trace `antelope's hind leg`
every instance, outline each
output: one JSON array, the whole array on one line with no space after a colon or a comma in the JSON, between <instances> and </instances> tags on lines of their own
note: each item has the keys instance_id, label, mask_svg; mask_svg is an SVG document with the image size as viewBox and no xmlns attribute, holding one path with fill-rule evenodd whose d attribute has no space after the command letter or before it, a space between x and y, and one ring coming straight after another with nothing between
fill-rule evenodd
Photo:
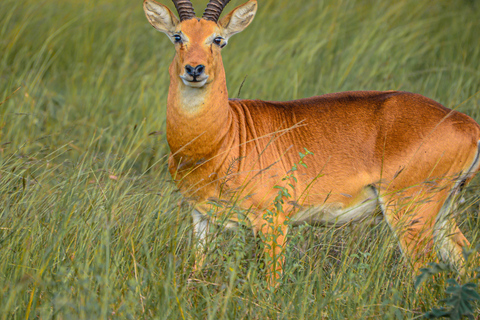
<instances>
[{"instance_id":1,"label":"antelope's hind leg","mask_svg":"<svg viewBox=\"0 0 480 320\"><path fill-rule=\"evenodd\" d=\"M474 159L470 167L456 182L439 213L436 221L434 237L436 247L441 259L462 270L464 265L463 248L470 246L470 243L463 234L459 228L455 220L456 203L458 200L461 189L471 181L479 168L480 162L480 145L477 143L477 151Z\"/></svg>"},{"instance_id":2,"label":"antelope's hind leg","mask_svg":"<svg viewBox=\"0 0 480 320\"><path fill-rule=\"evenodd\" d=\"M439 255L442 260L461 269L464 263L463 252L463 247L469 247L470 243L460 230L455 220L455 214L457 209L456 202L458 201L459 195L458 194L462 186L466 184L471 177L467 178L469 179L459 180L457 184L452 190L450 194L446 200L437 217L434 233L435 246Z\"/></svg>"},{"instance_id":3,"label":"antelope's hind leg","mask_svg":"<svg viewBox=\"0 0 480 320\"><path fill-rule=\"evenodd\" d=\"M461 270L465 261L463 257L463 248L471 246L469 242L458 227L453 217L449 214L448 220L435 227L435 245L438 253L443 261L460 269Z\"/></svg>"},{"instance_id":4,"label":"antelope's hind leg","mask_svg":"<svg viewBox=\"0 0 480 320\"><path fill-rule=\"evenodd\" d=\"M389 199L384 209L385 218L392 230L398 238L402 252L412 265L416 272L427 263L436 260L437 253L443 261L460 268L463 264L463 247L471 245L456 224L452 208L452 204L456 199L457 188L450 186L435 190L427 186L421 187L415 187L393 195Z\"/></svg>"},{"instance_id":5,"label":"antelope's hind leg","mask_svg":"<svg viewBox=\"0 0 480 320\"><path fill-rule=\"evenodd\" d=\"M386 221L398 239L403 254L412 265L415 271L417 271L428 262L435 259L434 244L436 219L449 193L447 189L433 191L428 188L414 187L401 192L397 192L388 198L383 209Z\"/></svg>"}]
</instances>

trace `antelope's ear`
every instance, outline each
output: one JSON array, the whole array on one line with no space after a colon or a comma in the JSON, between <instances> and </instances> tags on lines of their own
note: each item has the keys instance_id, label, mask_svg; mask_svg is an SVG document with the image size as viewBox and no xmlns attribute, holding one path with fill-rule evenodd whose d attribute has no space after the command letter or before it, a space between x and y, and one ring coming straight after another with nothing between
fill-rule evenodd
<instances>
[{"instance_id":1,"label":"antelope's ear","mask_svg":"<svg viewBox=\"0 0 480 320\"><path fill-rule=\"evenodd\" d=\"M177 18L167 7L152 0L144 0L143 5L144 11L148 20L153 27L159 31L166 33L167 35L171 35L175 30L175 28L179 21Z\"/></svg>"},{"instance_id":2,"label":"antelope's ear","mask_svg":"<svg viewBox=\"0 0 480 320\"><path fill-rule=\"evenodd\" d=\"M257 8L257 0L251 0L244 4L234 9L227 15L220 20L218 24L222 27L225 39L227 39L233 35L242 31L252 22L256 12Z\"/></svg>"}]
</instances>

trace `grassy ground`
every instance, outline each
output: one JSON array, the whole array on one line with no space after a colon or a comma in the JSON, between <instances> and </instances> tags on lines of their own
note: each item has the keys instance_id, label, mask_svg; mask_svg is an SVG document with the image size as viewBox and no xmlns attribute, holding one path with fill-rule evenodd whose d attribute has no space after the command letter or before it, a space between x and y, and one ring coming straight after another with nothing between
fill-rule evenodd
<instances>
[{"instance_id":1,"label":"grassy ground","mask_svg":"<svg viewBox=\"0 0 480 320\"><path fill-rule=\"evenodd\" d=\"M448 273L428 282L416 292L411 271L402 259L395 240L384 223L376 227L314 228L304 227L294 230L290 237L284 282L275 293L266 289L258 247L247 229L234 234L219 230L209 253L209 263L202 274L193 274L192 229L188 206L183 203L166 170L165 108L168 83L167 69L174 52L170 42L147 23L139 1L123 0L4 0L0 1L0 269L0 319L114 319L119 318L198 319L246 318L251 319L314 319L415 318L443 303ZM255 22L244 32L234 37L223 53L230 96L237 97L242 81L246 78L240 97L285 100L344 90L397 89L420 93L480 120L480 50L480 4L476 1L375 1L334 0L315 1L261 0ZM478 245L480 225L476 179L465 195L467 201L458 209L462 230ZM194 1L197 13L202 12L206 1ZM229 9L242 2L234 0Z\"/></svg>"}]
</instances>

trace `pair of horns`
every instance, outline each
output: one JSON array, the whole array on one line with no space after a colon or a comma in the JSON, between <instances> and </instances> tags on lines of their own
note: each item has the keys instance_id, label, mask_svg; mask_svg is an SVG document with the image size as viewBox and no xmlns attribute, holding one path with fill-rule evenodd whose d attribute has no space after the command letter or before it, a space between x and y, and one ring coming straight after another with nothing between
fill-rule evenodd
<instances>
[{"instance_id":1,"label":"pair of horns","mask_svg":"<svg viewBox=\"0 0 480 320\"><path fill-rule=\"evenodd\" d=\"M210 0L205 10L202 18L206 20L210 20L216 22L218 22L219 17L223 10L230 0ZM195 14L193 6L190 0L172 0L176 8L179 15L180 21L188 20L195 17Z\"/></svg>"}]
</instances>

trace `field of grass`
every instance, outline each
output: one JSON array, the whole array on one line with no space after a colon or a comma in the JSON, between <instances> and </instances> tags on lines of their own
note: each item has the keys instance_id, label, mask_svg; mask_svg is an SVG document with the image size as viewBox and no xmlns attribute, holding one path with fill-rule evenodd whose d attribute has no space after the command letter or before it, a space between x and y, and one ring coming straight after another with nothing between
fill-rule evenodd
<instances>
[{"instance_id":1,"label":"field of grass","mask_svg":"<svg viewBox=\"0 0 480 320\"><path fill-rule=\"evenodd\" d=\"M446 279L456 275L447 272L427 281L416 291L413 274L401 256L396 241L384 222L378 226L348 226L340 229L303 227L294 229L290 235L283 283L275 290L267 289L259 247L248 229L233 233L218 229L204 271L193 274L192 225L189 208L173 184L166 165L168 150L165 134L165 109L169 80L167 69L175 53L169 40L150 26L143 14L141 0L1 0L0 9L0 319L381 319L419 318L430 309L444 305ZM480 2L472 0L404 0L400 1L358 0L259 0L259 11L251 26L231 39L223 54L230 97L237 97L242 83L241 98L288 100L344 90L401 90L419 93L480 120ZM480 243L478 178L474 180L465 194L466 202L457 209L461 228L474 244ZM207 1L194 0L198 16L203 10ZM468 273L458 278L461 283L470 282ZM233 0L226 10L232 9L243 1Z\"/></svg>"}]
</instances>

